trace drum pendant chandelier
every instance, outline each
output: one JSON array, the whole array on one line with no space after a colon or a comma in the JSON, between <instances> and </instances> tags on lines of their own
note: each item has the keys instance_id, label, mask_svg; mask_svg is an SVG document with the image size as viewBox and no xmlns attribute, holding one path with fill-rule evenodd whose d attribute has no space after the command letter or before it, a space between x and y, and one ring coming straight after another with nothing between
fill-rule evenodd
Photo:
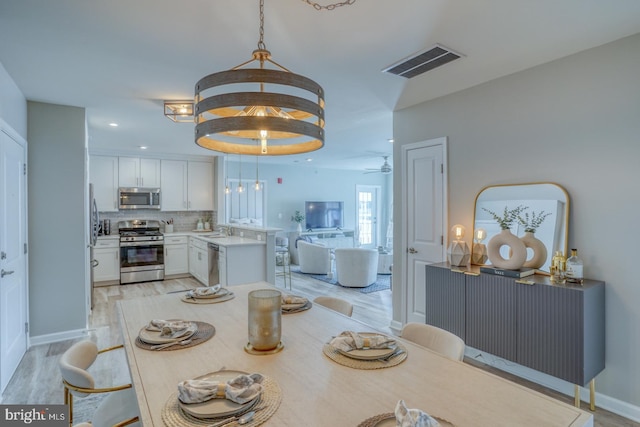
<instances>
[{"instance_id":1,"label":"drum pendant chandelier","mask_svg":"<svg viewBox=\"0 0 640 427\"><path fill-rule=\"evenodd\" d=\"M195 143L201 147L223 153L272 156L298 154L318 150L324 146L324 92L321 86L309 78L291 72L272 60L264 42L264 0L260 0L260 36L257 49L253 51L252 59L229 70L211 74L198 81L195 87ZM259 68L242 68L252 63L259 63ZM266 69L265 65L273 66L278 69ZM233 91L234 87L242 91Z\"/></svg>"}]
</instances>

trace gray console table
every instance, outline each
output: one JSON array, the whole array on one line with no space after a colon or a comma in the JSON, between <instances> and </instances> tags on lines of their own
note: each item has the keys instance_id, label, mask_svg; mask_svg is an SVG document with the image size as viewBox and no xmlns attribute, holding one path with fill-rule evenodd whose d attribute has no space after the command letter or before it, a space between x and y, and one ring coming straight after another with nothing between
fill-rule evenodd
<instances>
[{"instance_id":1,"label":"gray console table","mask_svg":"<svg viewBox=\"0 0 640 427\"><path fill-rule=\"evenodd\" d=\"M466 345L575 384L576 407L580 402L578 385L590 384L590 397L591 409L595 410L595 377L605 368L605 290L603 281L586 280L582 285L557 285L550 283L549 277L542 275L532 275L521 280L479 272L479 267L450 267L448 263L426 265L426 323L445 329L457 335L465 341Z\"/></svg>"}]
</instances>

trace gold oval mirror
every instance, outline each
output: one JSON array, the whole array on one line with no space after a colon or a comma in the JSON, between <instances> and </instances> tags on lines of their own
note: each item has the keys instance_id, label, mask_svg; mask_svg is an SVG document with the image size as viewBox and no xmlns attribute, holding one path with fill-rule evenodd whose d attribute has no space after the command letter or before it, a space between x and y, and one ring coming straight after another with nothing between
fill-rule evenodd
<instances>
[{"instance_id":1,"label":"gold oval mirror","mask_svg":"<svg viewBox=\"0 0 640 427\"><path fill-rule=\"evenodd\" d=\"M528 208L525 212L540 214L544 212L545 218L535 232L535 236L544 243L547 250L547 258L545 262L538 270L548 273L552 257L555 251L561 250L567 256L569 207L569 196L566 190L558 184L552 183L529 183L525 184L502 185L486 187L476 196L474 219L474 237L477 229L483 228L486 232L484 244L501 231L501 227L488 211L496 213L500 216L505 208L510 210L520 206ZM520 237L524 235L524 226L515 221L511 228L512 233ZM527 260L531 257L532 253L528 253ZM503 254L507 259L509 254Z\"/></svg>"}]
</instances>

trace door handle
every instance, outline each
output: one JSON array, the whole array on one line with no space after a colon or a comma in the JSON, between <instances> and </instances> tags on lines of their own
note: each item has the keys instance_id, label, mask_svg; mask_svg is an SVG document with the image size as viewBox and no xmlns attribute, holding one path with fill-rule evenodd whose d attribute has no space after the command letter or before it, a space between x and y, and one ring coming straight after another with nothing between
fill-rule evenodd
<instances>
[{"instance_id":1,"label":"door handle","mask_svg":"<svg viewBox=\"0 0 640 427\"><path fill-rule=\"evenodd\" d=\"M99 261L97 259L93 259L91 262L92 267L97 267L99 265Z\"/></svg>"},{"instance_id":2,"label":"door handle","mask_svg":"<svg viewBox=\"0 0 640 427\"><path fill-rule=\"evenodd\" d=\"M0 272L0 278L14 273L14 271L5 271L3 268Z\"/></svg>"},{"instance_id":3,"label":"door handle","mask_svg":"<svg viewBox=\"0 0 640 427\"><path fill-rule=\"evenodd\" d=\"M413 254L419 253L418 252L415 248L411 247L409 248L408 249L408 253Z\"/></svg>"}]
</instances>

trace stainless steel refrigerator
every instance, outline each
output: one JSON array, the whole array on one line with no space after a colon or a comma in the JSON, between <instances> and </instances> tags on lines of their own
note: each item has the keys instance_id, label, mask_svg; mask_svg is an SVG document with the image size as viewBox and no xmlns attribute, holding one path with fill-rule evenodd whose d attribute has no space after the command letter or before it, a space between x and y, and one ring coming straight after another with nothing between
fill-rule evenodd
<instances>
[{"instance_id":1,"label":"stainless steel refrigerator","mask_svg":"<svg viewBox=\"0 0 640 427\"><path fill-rule=\"evenodd\" d=\"M100 223L96 200L95 201L93 184L89 184L89 192L90 210L89 214L90 218L89 242L90 256L90 284L91 288L90 292L91 296L91 309L94 305L94 273L93 269L100 263L94 257L94 248L96 244L99 230L99 225Z\"/></svg>"}]
</instances>

